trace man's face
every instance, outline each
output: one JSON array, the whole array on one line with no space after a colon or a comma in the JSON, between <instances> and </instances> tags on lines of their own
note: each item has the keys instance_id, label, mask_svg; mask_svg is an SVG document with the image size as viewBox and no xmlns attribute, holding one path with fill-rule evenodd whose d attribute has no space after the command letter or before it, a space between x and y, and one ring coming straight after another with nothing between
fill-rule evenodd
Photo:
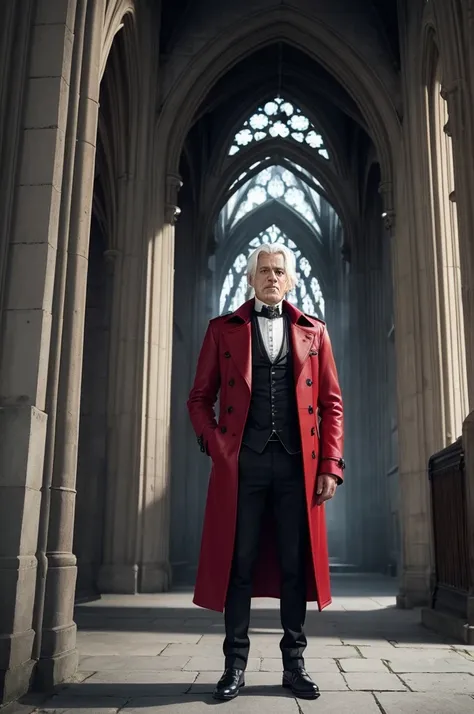
<instances>
[{"instance_id":1,"label":"man's face","mask_svg":"<svg viewBox=\"0 0 474 714\"><path fill-rule=\"evenodd\" d=\"M249 276L249 283L254 288L256 297L264 303L268 305L273 305L277 304L283 299L289 288L289 283L283 254L279 253L270 254L265 252L259 254L256 273L253 279Z\"/></svg>"}]
</instances>

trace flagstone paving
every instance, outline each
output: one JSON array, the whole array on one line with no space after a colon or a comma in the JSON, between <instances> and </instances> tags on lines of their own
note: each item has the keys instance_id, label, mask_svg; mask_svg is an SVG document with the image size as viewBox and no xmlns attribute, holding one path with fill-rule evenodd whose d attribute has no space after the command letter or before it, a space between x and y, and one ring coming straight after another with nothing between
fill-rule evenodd
<instances>
[{"instance_id":1,"label":"flagstone paving","mask_svg":"<svg viewBox=\"0 0 474 714\"><path fill-rule=\"evenodd\" d=\"M474 648L450 641L422 627L419 610L403 611L395 608L396 581L382 577L347 574L333 576L334 604L322 613L310 604L307 620L308 647L305 664L323 692L319 700L308 702L297 700L281 687L280 638L278 603L272 600L254 600L251 629L251 650L245 688L235 701L217 705L211 697L212 690L222 671L223 616L193 607L190 592L183 590L159 595L109 596L77 607L79 670L73 680L47 696L30 695L2 710L2 714L92 714L203 714L211 706L224 706L227 713L240 714L453 714L474 713Z\"/></svg>"}]
</instances>

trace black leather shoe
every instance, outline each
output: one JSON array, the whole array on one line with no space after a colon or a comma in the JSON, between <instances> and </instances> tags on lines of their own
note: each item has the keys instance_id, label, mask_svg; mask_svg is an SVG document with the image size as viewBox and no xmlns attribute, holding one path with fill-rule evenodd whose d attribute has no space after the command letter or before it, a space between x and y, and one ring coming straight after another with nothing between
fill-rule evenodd
<instances>
[{"instance_id":1,"label":"black leather shoe","mask_svg":"<svg viewBox=\"0 0 474 714\"><path fill-rule=\"evenodd\" d=\"M285 670L283 673L282 687L291 689L293 694L297 697L304 699L316 699L321 695L318 687L312 680L304 668L297 668L290 670Z\"/></svg>"},{"instance_id":2,"label":"black leather shoe","mask_svg":"<svg viewBox=\"0 0 474 714\"><path fill-rule=\"evenodd\" d=\"M238 696L241 688L245 686L244 675L243 669L227 668L218 683L213 693L213 698L216 699L225 701L233 699Z\"/></svg>"}]
</instances>

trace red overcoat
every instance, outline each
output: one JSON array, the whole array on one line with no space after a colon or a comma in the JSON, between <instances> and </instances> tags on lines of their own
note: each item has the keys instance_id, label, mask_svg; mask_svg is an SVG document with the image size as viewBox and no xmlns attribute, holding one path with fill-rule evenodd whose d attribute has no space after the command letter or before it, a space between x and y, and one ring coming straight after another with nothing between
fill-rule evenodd
<instances>
[{"instance_id":1,"label":"red overcoat","mask_svg":"<svg viewBox=\"0 0 474 714\"><path fill-rule=\"evenodd\" d=\"M189 397L188 406L192 423L202 449L208 452L213 462L209 483L199 563L193 603L210 610L223 611L228 587L233 554L236 525L238 485L238 459L251 398L251 318L255 301L249 300L234 313L210 320L199 357L194 384ZM318 473L330 473L343 480L343 411L341 394L330 341L325 324L317 318L307 316L284 300L284 310L289 317L297 404L301 437L310 543L307 567L307 601L316 600L321 610L331 603L329 568L324 506L315 506L316 480ZM263 532L253 588L253 597L280 597L280 576L270 516ZM219 417L217 422L214 407L219 394Z\"/></svg>"}]
</instances>

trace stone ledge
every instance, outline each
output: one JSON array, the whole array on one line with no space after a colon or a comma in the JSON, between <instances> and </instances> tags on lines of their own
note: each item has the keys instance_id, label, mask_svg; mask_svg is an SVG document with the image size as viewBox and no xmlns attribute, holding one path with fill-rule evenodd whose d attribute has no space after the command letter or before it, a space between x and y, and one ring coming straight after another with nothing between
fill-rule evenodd
<instances>
[{"instance_id":1,"label":"stone ledge","mask_svg":"<svg viewBox=\"0 0 474 714\"><path fill-rule=\"evenodd\" d=\"M421 613L422 624L429 629L433 630L448 637L455 639L467 645L474 645L474 626L469 625L461 619L449 614L434 610L430 608L422 608Z\"/></svg>"}]
</instances>

